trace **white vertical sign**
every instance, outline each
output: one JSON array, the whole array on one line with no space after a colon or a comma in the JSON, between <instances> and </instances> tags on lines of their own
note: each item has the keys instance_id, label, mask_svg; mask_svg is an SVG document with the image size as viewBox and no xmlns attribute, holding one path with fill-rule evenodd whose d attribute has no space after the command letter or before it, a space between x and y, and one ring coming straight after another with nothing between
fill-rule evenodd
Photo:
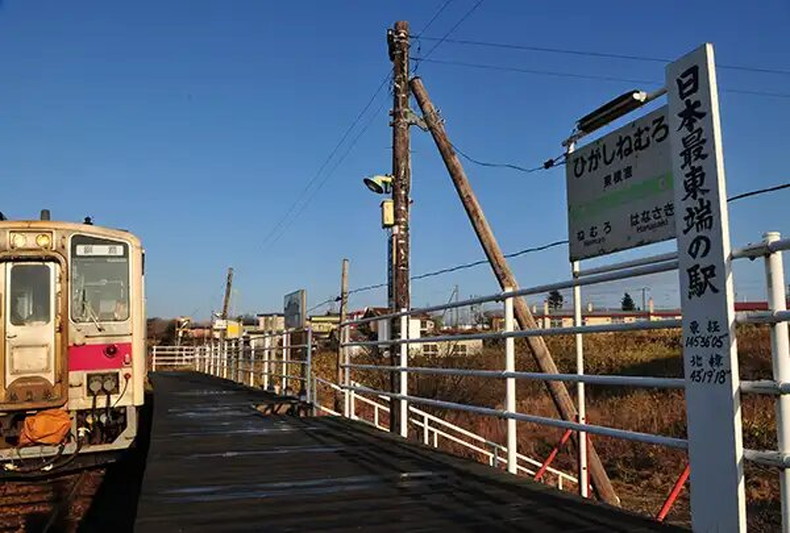
<instances>
[{"instance_id":1,"label":"white vertical sign","mask_svg":"<svg viewBox=\"0 0 790 533\"><path fill-rule=\"evenodd\" d=\"M692 526L694 531L746 531L742 436L730 242L717 88L712 44L706 44L666 67L666 84L668 93L670 140L673 176L683 324L683 344L691 483Z\"/></svg>"}]
</instances>

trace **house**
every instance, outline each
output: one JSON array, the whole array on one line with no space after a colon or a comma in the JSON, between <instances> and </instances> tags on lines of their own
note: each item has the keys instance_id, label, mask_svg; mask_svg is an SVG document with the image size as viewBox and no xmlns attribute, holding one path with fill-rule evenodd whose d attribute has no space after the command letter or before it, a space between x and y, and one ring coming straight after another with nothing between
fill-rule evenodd
<instances>
[{"instance_id":1,"label":"house","mask_svg":"<svg viewBox=\"0 0 790 533\"><path fill-rule=\"evenodd\" d=\"M257 321L258 321L257 330L265 332L271 332L285 330L285 323L284 314L280 312L271 312L269 313L260 313L256 315Z\"/></svg>"},{"instance_id":2,"label":"house","mask_svg":"<svg viewBox=\"0 0 790 533\"><path fill-rule=\"evenodd\" d=\"M582 311L582 323L589 326L628 323L640 321L649 321L681 319L681 309L673 309L655 310L652 298L649 299L647 310L624 311L620 309L594 309L592 304L588 303ZM543 309L539 310L536 305L532 307L532 314L539 328L574 327L574 309L549 309L548 302L544 301ZM495 331L502 331L504 327L504 319L501 312L490 312L491 328Z\"/></svg>"},{"instance_id":3,"label":"house","mask_svg":"<svg viewBox=\"0 0 790 533\"><path fill-rule=\"evenodd\" d=\"M483 339L465 339L454 341L438 341L434 343L428 342L420 344L419 353L424 356L430 356L443 357L457 355L461 356L472 355L479 355L483 349ZM470 331L464 331L466 335Z\"/></svg>"},{"instance_id":4,"label":"house","mask_svg":"<svg viewBox=\"0 0 790 533\"><path fill-rule=\"evenodd\" d=\"M320 340L328 339L338 327L340 322L340 314L325 314L327 315L308 316L308 324L311 328L314 336Z\"/></svg>"}]
</instances>

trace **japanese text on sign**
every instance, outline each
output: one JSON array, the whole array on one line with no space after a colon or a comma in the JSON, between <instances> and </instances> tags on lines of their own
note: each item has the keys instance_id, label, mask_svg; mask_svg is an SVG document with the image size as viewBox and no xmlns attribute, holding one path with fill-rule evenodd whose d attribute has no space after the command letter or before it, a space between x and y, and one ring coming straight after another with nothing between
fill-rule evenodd
<instances>
[{"instance_id":1,"label":"japanese text on sign","mask_svg":"<svg viewBox=\"0 0 790 533\"><path fill-rule=\"evenodd\" d=\"M677 229L681 291L684 320L684 349L686 374L693 383L726 384L732 372L730 358L731 342L726 296L727 266L724 249L726 210L722 205L723 191L723 169L718 166L716 154L718 129L717 102L713 99L705 53L699 54L695 60L679 62L667 80L670 105L670 123L673 167L677 180L675 195L677 210Z\"/></svg>"},{"instance_id":2,"label":"japanese text on sign","mask_svg":"<svg viewBox=\"0 0 790 533\"><path fill-rule=\"evenodd\" d=\"M566 179L568 196L570 255L572 260L588 258L651 243L674 238L675 229L669 139L669 129L666 118L666 106L644 116L596 141L582 147L567 156Z\"/></svg>"}]
</instances>

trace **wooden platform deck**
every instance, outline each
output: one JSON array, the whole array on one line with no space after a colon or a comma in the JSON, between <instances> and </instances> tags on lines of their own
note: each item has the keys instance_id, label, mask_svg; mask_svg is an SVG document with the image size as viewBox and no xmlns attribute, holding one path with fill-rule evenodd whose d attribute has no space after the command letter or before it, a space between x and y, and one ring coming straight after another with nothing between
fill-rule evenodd
<instances>
[{"instance_id":1,"label":"wooden platform deck","mask_svg":"<svg viewBox=\"0 0 790 533\"><path fill-rule=\"evenodd\" d=\"M277 401L275 396L195 372L154 373L154 409L151 441L134 530L141 532L164 531L446 531L635 532L679 530L603 505L596 504L494 469L405 441L354 422L331 417L298 418L286 415L262 415L251 406Z\"/></svg>"}]
</instances>

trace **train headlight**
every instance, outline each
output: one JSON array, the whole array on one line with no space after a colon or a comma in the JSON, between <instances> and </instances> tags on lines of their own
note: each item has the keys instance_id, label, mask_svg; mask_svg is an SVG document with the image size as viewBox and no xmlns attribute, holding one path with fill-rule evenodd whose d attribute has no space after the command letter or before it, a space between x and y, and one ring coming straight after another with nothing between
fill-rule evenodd
<instances>
[{"instance_id":1,"label":"train headlight","mask_svg":"<svg viewBox=\"0 0 790 533\"><path fill-rule=\"evenodd\" d=\"M27 245L27 239L25 234L21 233L13 233L11 236L11 244L12 248L25 248Z\"/></svg>"},{"instance_id":2,"label":"train headlight","mask_svg":"<svg viewBox=\"0 0 790 533\"><path fill-rule=\"evenodd\" d=\"M35 241L37 246L41 248L49 248L52 242L51 238L49 234L42 233L37 235Z\"/></svg>"}]
</instances>

